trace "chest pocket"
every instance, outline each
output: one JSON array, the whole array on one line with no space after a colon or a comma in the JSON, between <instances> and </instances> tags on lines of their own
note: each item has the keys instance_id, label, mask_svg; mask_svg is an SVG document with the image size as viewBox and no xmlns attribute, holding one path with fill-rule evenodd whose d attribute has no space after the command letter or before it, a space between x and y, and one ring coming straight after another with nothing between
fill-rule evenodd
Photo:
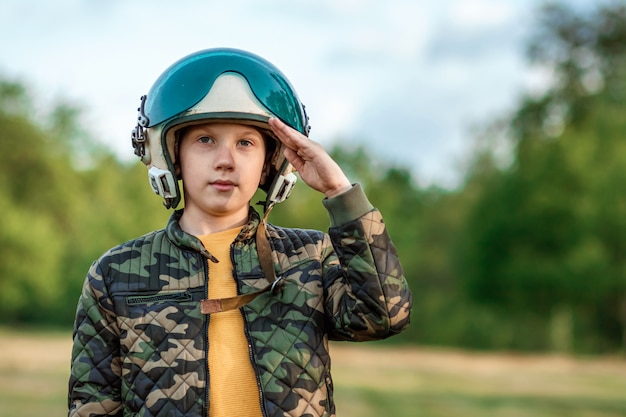
<instances>
[{"instance_id":1,"label":"chest pocket","mask_svg":"<svg viewBox=\"0 0 626 417\"><path fill-rule=\"evenodd\" d=\"M141 293L135 292L118 296L117 310L122 310L124 314L118 314L117 320L121 333L121 345L130 354L134 352L142 352L145 356L151 350L156 354L166 346L174 343L175 345L187 343L198 336L204 327L204 319L200 313L200 301L204 296L204 288L181 290L154 293Z\"/></svg>"}]
</instances>

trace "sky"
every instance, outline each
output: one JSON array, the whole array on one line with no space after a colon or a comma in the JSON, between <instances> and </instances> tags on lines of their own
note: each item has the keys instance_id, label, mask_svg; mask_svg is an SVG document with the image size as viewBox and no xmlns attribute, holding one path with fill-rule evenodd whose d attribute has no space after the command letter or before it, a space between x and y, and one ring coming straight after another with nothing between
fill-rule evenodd
<instances>
[{"instance_id":1,"label":"sky","mask_svg":"<svg viewBox=\"0 0 626 417\"><path fill-rule=\"evenodd\" d=\"M190 53L211 47L233 47L259 54L277 66L293 84L311 119L311 138L329 148L339 140L350 146L366 145L377 158L409 168L420 185L454 186L462 176L463 164L472 146L472 129L509 113L523 94L542 90L550 75L530 67L523 52L532 27L541 0L261 0L197 1L145 0L1 0L0 5L0 77L25 83L42 104L50 106L57 100L66 100L84 109L82 119L91 136L106 143L123 161L133 159L129 133L136 123L138 100L169 65ZM591 0L568 0L568 4L581 7L595 3Z\"/></svg>"}]
</instances>

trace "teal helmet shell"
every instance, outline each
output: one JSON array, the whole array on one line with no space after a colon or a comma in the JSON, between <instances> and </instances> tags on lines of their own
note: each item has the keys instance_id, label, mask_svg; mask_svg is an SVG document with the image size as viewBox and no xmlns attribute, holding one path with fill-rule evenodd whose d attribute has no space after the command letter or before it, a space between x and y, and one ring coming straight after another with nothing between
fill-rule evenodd
<instances>
[{"instance_id":1,"label":"teal helmet shell","mask_svg":"<svg viewBox=\"0 0 626 417\"><path fill-rule=\"evenodd\" d=\"M142 97L137 126L133 131L132 140L135 152L149 168L149 180L153 191L165 198L165 207L174 208L180 203L180 193L177 181L175 131L190 124L221 120L227 120L250 124L262 128L272 136L268 123L269 117L276 117L307 137L310 129L304 106L300 101L293 87L281 71L270 62L250 52L229 48L215 48L195 52L174 63L161 74L146 95ZM282 155L282 144L274 138L277 144L267 182L259 187L268 193L268 199L275 194L276 189L285 187L284 179L293 169ZM271 203L266 200L266 208Z\"/></svg>"},{"instance_id":2,"label":"teal helmet shell","mask_svg":"<svg viewBox=\"0 0 626 417\"><path fill-rule=\"evenodd\" d=\"M186 56L169 67L157 80L147 94L144 111L148 121L148 128L177 117L201 101L211 88L218 77L227 72L237 73L246 79L256 98L272 113L288 125L306 135L308 134L308 122L304 109L294 89L281 71L268 61L259 56L246 51L229 48L217 48L200 51Z\"/></svg>"}]
</instances>

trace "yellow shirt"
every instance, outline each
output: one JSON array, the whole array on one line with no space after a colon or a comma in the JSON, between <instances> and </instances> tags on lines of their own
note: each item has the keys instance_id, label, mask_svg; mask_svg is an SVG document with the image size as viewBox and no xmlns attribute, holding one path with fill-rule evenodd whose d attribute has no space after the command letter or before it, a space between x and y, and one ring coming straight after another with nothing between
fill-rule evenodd
<instances>
[{"instance_id":1,"label":"yellow shirt","mask_svg":"<svg viewBox=\"0 0 626 417\"><path fill-rule=\"evenodd\" d=\"M261 417L260 395L255 374L251 362L247 338L244 333L244 323L241 311L237 309L213 314L210 317L208 334L209 346L208 361L210 384L210 394L209 417ZM241 230L241 227L207 235L198 236L208 251L218 259L218 263L209 262L208 299L237 296L237 288L232 272L233 267L230 252L230 245Z\"/></svg>"}]
</instances>

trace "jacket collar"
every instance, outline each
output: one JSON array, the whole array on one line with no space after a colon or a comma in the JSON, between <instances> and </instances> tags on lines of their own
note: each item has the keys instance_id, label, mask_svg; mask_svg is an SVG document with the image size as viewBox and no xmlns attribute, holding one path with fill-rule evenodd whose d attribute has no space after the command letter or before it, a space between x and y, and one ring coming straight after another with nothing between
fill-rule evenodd
<instances>
[{"instance_id":1,"label":"jacket collar","mask_svg":"<svg viewBox=\"0 0 626 417\"><path fill-rule=\"evenodd\" d=\"M212 260L216 259L206 249L198 238L182 230L179 221L182 216L184 209L180 209L173 212L165 229L167 237L176 245L184 249L190 249L201 253L207 258ZM253 238L260 223L260 217L256 210L251 207L249 209L248 220L235 240L235 242L241 242Z\"/></svg>"}]
</instances>

